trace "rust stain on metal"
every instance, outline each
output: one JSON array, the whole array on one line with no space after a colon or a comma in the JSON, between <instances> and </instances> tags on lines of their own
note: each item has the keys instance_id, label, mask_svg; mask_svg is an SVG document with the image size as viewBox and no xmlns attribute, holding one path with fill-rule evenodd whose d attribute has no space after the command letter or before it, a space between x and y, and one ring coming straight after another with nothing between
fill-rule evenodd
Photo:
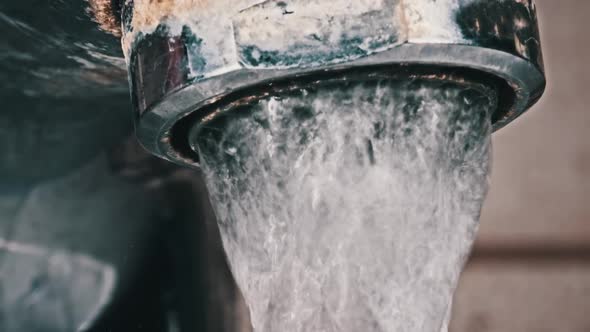
<instances>
[{"instance_id":1,"label":"rust stain on metal","mask_svg":"<svg viewBox=\"0 0 590 332\"><path fill-rule=\"evenodd\" d=\"M134 6L133 25L136 27L140 27L156 25L160 23L164 19L171 16L178 16L188 12L200 9L206 9L209 5L211 1L209 0L144 0L142 1L135 1Z\"/></svg>"},{"instance_id":2,"label":"rust stain on metal","mask_svg":"<svg viewBox=\"0 0 590 332\"><path fill-rule=\"evenodd\" d=\"M101 29L118 37L122 35L120 23L120 20L115 13L114 2L111 0L88 0L90 12L94 15L94 21L98 23Z\"/></svg>"},{"instance_id":3,"label":"rust stain on metal","mask_svg":"<svg viewBox=\"0 0 590 332\"><path fill-rule=\"evenodd\" d=\"M164 19L184 13L209 7L211 0L138 0L134 2L133 26L140 29L143 27L157 25ZM90 12L93 14L95 20L99 25L101 29L118 37L122 35L120 18L117 13L120 8L116 8L116 2L112 0L88 0Z\"/></svg>"}]
</instances>

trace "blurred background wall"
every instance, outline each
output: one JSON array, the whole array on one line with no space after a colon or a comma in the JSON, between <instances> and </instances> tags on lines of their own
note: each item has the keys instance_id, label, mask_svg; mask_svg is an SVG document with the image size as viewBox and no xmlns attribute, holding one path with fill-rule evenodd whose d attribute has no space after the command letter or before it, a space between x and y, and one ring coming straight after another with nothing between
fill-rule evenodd
<instances>
[{"instance_id":1,"label":"blurred background wall","mask_svg":"<svg viewBox=\"0 0 590 332\"><path fill-rule=\"evenodd\" d=\"M590 221L590 102L590 42L588 19L590 15L590 0L537 0L548 85L547 91L542 100L527 114L494 135L494 160L491 191L483 212L480 235L472 258L462 278L456 298L451 332L539 332L543 331L580 332L590 331Z\"/></svg>"}]
</instances>

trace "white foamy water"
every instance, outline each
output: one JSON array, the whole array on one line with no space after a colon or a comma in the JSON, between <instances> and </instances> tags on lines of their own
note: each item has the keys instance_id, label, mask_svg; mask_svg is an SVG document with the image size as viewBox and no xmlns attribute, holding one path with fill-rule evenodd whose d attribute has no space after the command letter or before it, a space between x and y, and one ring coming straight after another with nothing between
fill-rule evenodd
<instances>
[{"instance_id":1,"label":"white foamy water","mask_svg":"<svg viewBox=\"0 0 590 332\"><path fill-rule=\"evenodd\" d=\"M219 221L223 241L232 270L250 308L253 326L257 332L365 331L426 332L446 331L453 293L461 270L475 237L480 211L488 186L491 125L488 115L496 102L471 89L417 80L410 82L384 81L295 92L291 96L260 101L250 112L241 111L240 116L210 124L201 136L199 146L203 167Z\"/></svg>"}]
</instances>

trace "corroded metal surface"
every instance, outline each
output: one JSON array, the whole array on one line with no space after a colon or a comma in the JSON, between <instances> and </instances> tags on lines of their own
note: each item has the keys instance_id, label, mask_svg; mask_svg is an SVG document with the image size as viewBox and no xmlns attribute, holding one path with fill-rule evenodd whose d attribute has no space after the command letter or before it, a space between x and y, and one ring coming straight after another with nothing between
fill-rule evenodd
<instances>
[{"instance_id":1,"label":"corroded metal surface","mask_svg":"<svg viewBox=\"0 0 590 332\"><path fill-rule=\"evenodd\" d=\"M320 79L326 72L348 70L364 66L411 65L428 65L451 69L465 68L494 76L504 82L501 103L493 118L496 130L506 125L536 102L544 90L545 83L535 8L533 1L511 0L484 1L480 0L409 1L393 0L333 1L307 0L273 1L248 0L209 2L140 0L126 3L123 8L123 45L129 68L138 137L144 146L152 153L183 165L197 165L198 156L186 149L186 136L177 129L187 124L176 124L190 114L194 121L207 113L200 111L234 93L253 86L312 75Z\"/></svg>"},{"instance_id":2,"label":"corroded metal surface","mask_svg":"<svg viewBox=\"0 0 590 332\"><path fill-rule=\"evenodd\" d=\"M101 29L114 35L120 38L121 32L121 25L120 2L119 0L87 0L95 20L99 25Z\"/></svg>"}]
</instances>

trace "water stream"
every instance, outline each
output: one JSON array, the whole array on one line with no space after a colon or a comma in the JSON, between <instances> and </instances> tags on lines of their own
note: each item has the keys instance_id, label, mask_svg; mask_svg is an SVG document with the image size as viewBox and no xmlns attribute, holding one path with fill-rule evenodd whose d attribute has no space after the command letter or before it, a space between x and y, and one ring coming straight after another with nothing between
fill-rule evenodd
<instances>
[{"instance_id":1,"label":"water stream","mask_svg":"<svg viewBox=\"0 0 590 332\"><path fill-rule=\"evenodd\" d=\"M491 144L490 113L496 102L493 94L463 85L416 79L351 83L301 90L282 97L272 97L258 102L249 110L223 117L206 126L199 137L199 151L231 269L250 307L252 323L256 332L364 331L427 332L446 331L453 294L461 271L476 234L481 206L487 191Z\"/></svg>"}]
</instances>

